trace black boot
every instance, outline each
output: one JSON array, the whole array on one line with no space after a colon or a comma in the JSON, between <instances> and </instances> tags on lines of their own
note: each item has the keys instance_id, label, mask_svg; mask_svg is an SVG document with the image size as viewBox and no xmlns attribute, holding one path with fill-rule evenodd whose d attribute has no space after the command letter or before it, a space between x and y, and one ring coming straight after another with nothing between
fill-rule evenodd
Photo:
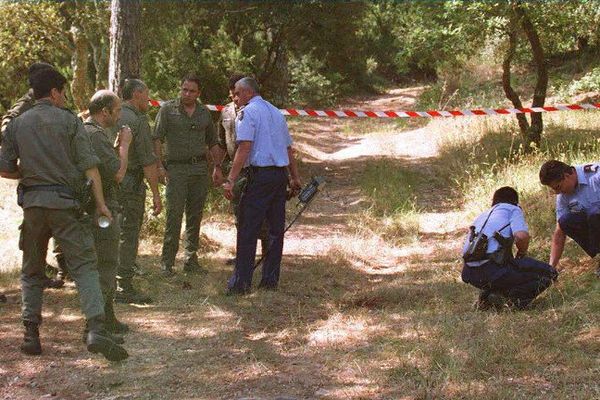
<instances>
[{"instance_id":1,"label":"black boot","mask_svg":"<svg viewBox=\"0 0 600 400\"><path fill-rule=\"evenodd\" d=\"M122 335L110 333L107 329L106 334L106 335L117 344L121 345L125 343L124 337ZM86 322L82 336L82 342L87 345L87 339L89 331L88 323Z\"/></svg>"},{"instance_id":2,"label":"black boot","mask_svg":"<svg viewBox=\"0 0 600 400\"><path fill-rule=\"evenodd\" d=\"M98 316L88 320L87 324L89 331L87 335L87 350L93 353L100 353L107 359L111 361L121 361L129 357L126 350L113 341L109 333L105 329L103 316Z\"/></svg>"},{"instance_id":3,"label":"black boot","mask_svg":"<svg viewBox=\"0 0 600 400\"><path fill-rule=\"evenodd\" d=\"M25 330L23 342L20 347L20 350L24 353L30 355L41 355L42 351L41 343L39 337L39 325L36 323L24 321Z\"/></svg>"},{"instance_id":4,"label":"black boot","mask_svg":"<svg viewBox=\"0 0 600 400\"><path fill-rule=\"evenodd\" d=\"M147 304L153 303L150 297L143 294L139 292L135 289L130 281L118 281L118 286L115 297L115 301L118 303Z\"/></svg>"},{"instance_id":5,"label":"black boot","mask_svg":"<svg viewBox=\"0 0 600 400\"><path fill-rule=\"evenodd\" d=\"M114 308L113 299L105 301L105 326L107 331L114 334L124 334L128 332L130 328L126 324L119 321L116 317L114 312Z\"/></svg>"}]
</instances>

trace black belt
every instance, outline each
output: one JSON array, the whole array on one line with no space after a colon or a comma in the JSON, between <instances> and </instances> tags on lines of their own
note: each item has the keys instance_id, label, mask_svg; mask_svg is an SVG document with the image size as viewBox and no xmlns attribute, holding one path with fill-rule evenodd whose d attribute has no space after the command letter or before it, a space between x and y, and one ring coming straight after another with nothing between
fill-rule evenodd
<instances>
[{"instance_id":1,"label":"black belt","mask_svg":"<svg viewBox=\"0 0 600 400\"><path fill-rule=\"evenodd\" d=\"M24 193L32 191L48 191L62 193L66 194L70 196L74 197L74 192L68 187L64 185L31 185L29 186L23 186L22 188Z\"/></svg>"},{"instance_id":2,"label":"black belt","mask_svg":"<svg viewBox=\"0 0 600 400\"><path fill-rule=\"evenodd\" d=\"M248 167L254 171L263 170L277 170L284 169L287 167L271 166L254 166L252 165Z\"/></svg>"},{"instance_id":3,"label":"black belt","mask_svg":"<svg viewBox=\"0 0 600 400\"><path fill-rule=\"evenodd\" d=\"M195 156L188 159L178 160L167 160L167 165L186 164L198 164L204 161L206 161L206 155L201 155L199 156Z\"/></svg>"}]
</instances>

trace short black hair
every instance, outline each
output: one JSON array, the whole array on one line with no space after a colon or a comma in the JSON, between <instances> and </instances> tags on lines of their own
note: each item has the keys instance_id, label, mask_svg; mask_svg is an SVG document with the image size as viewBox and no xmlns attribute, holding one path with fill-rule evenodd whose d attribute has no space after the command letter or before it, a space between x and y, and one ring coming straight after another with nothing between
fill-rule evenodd
<instances>
[{"instance_id":1,"label":"short black hair","mask_svg":"<svg viewBox=\"0 0 600 400\"><path fill-rule=\"evenodd\" d=\"M539 176L540 182L544 185L549 185L563 178L565 173L569 173L569 174L574 172L574 167L560 161L556 160L549 160L542 165L539 172Z\"/></svg>"},{"instance_id":2,"label":"short black hair","mask_svg":"<svg viewBox=\"0 0 600 400\"><path fill-rule=\"evenodd\" d=\"M122 86L122 94L123 100L132 100L134 92L138 92L147 89L146 84L142 80L135 78L128 78L124 80Z\"/></svg>"},{"instance_id":3,"label":"short black hair","mask_svg":"<svg viewBox=\"0 0 600 400\"><path fill-rule=\"evenodd\" d=\"M230 90L234 90L235 86L236 83L241 79L245 77L245 75L239 73L235 73L229 77L228 83L228 87Z\"/></svg>"},{"instance_id":4,"label":"short black hair","mask_svg":"<svg viewBox=\"0 0 600 400\"><path fill-rule=\"evenodd\" d=\"M37 99L48 97L53 89L56 89L62 91L67 81L64 76L54 69L47 69L42 69L35 72L30 76L30 80L31 86L34 92L34 98Z\"/></svg>"},{"instance_id":5,"label":"short black hair","mask_svg":"<svg viewBox=\"0 0 600 400\"><path fill-rule=\"evenodd\" d=\"M499 203L508 203L516 206L519 202L519 197L517 192L514 188L507 186L498 189L494 192L492 202L492 206L493 206Z\"/></svg>"},{"instance_id":6,"label":"short black hair","mask_svg":"<svg viewBox=\"0 0 600 400\"><path fill-rule=\"evenodd\" d=\"M199 90L201 86L200 83L200 79L196 74L190 73L189 73L182 78L181 83L182 84L187 81L196 83L198 88Z\"/></svg>"},{"instance_id":7,"label":"short black hair","mask_svg":"<svg viewBox=\"0 0 600 400\"><path fill-rule=\"evenodd\" d=\"M48 69L53 69L55 68L51 65L47 63L43 62L37 62L32 64L31 64L29 68L28 69L28 78L30 86L32 86L32 82L31 79L32 75L41 70Z\"/></svg>"},{"instance_id":8,"label":"short black hair","mask_svg":"<svg viewBox=\"0 0 600 400\"><path fill-rule=\"evenodd\" d=\"M115 94L107 90L103 90L96 92L92 97L88 106L88 108L90 115L94 115L106 108L112 109L115 102L118 98Z\"/></svg>"}]
</instances>

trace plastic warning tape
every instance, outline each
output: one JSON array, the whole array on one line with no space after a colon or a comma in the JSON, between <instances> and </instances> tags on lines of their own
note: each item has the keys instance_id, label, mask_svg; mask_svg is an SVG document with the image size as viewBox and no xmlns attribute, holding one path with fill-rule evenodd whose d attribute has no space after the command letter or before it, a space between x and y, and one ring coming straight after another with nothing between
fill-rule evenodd
<instances>
[{"instance_id":1,"label":"plastic warning tape","mask_svg":"<svg viewBox=\"0 0 600 400\"><path fill-rule=\"evenodd\" d=\"M496 109L488 108L464 110L460 110L438 111L434 110L426 111L379 111L357 110L323 110L301 109L279 109L283 115L290 116L326 117L335 118L417 118L424 117L428 118L447 117L474 116L519 114L540 113L562 111L591 110L600 109L600 103L582 104L558 105L541 107L521 108L500 108ZM222 105L206 105L209 110L214 111L220 111L225 107ZM164 102L155 100L148 100L152 106L158 107Z\"/></svg>"}]
</instances>

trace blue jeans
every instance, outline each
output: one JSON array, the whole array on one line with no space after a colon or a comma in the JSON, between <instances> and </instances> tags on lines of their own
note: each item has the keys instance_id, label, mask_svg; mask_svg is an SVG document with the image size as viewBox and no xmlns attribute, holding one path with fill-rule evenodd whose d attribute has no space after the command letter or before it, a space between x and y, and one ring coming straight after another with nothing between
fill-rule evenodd
<instances>
[{"instance_id":1,"label":"blue jeans","mask_svg":"<svg viewBox=\"0 0 600 400\"><path fill-rule=\"evenodd\" d=\"M600 214L587 214L582 212L580 213L568 213L564 215L559 219L558 223L561 229L566 235L572 239L591 257L593 257L600 252Z\"/></svg>"},{"instance_id":2,"label":"blue jeans","mask_svg":"<svg viewBox=\"0 0 600 400\"><path fill-rule=\"evenodd\" d=\"M508 298L515 304L522 307L526 306L541 293L551 285L558 275L557 271L550 265L532 258L524 257L525 258L515 259L504 265L498 264L493 261L489 261L481 266L475 267L471 267L465 264L462 273L462 280L482 290L497 293Z\"/></svg>"},{"instance_id":3,"label":"blue jeans","mask_svg":"<svg viewBox=\"0 0 600 400\"><path fill-rule=\"evenodd\" d=\"M286 192L288 181L286 168L257 168L250 176L244 193L241 198L239 208L239 224L237 234L237 246L236 262L234 272L228 283L228 289L242 291L250 290L256 254L257 240L265 218L269 228L268 234L269 250L263 262L261 286L276 287L279 279L284 237Z\"/></svg>"}]
</instances>

